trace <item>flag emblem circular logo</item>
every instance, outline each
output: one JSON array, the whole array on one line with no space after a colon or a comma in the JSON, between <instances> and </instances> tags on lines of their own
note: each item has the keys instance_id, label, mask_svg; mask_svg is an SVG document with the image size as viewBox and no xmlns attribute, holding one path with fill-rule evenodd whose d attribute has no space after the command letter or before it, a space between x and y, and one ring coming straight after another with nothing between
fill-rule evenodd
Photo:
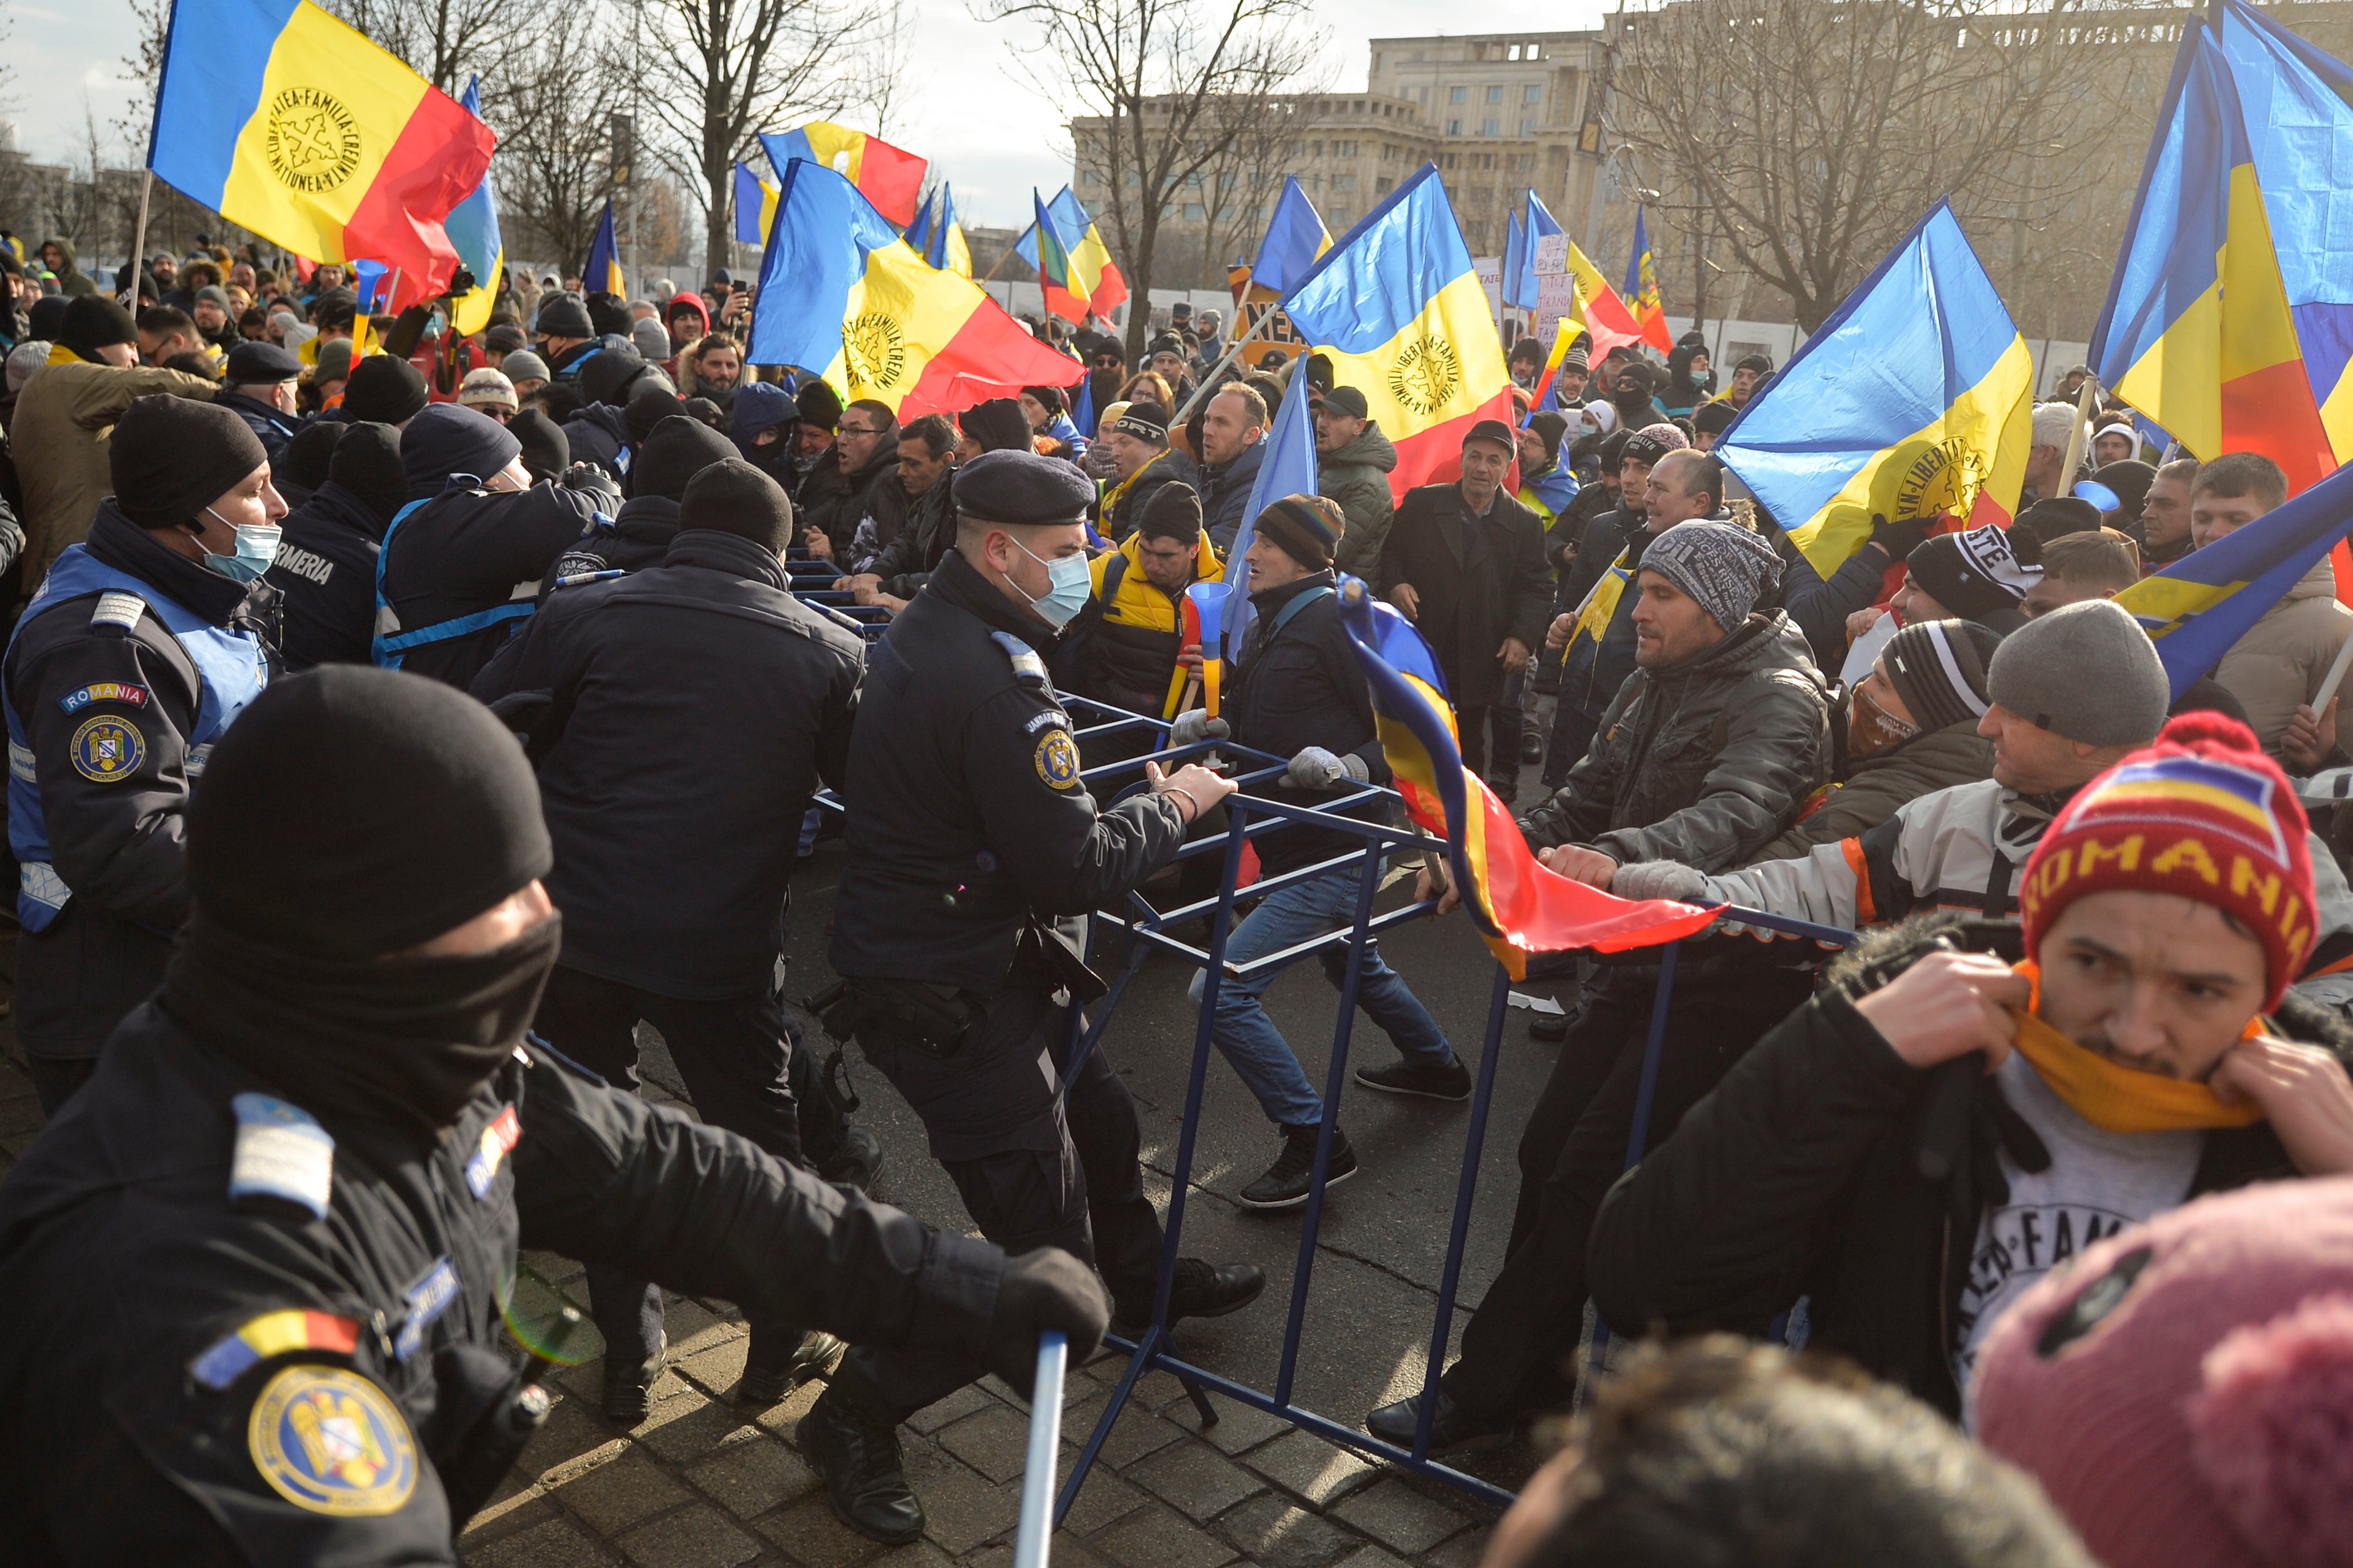
<instances>
[{"instance_id":1,"label":"flag emblem circular logo","mask_svg":"<svg viewBox=\"0 0 2353 1568\"><path fill-rule=\"evenodd\" d=\"M1463 383L1459 358L1451 345L1425 331L1405 345L1391 366L1388 378L1389 390L1398 402L1417 415L1428 416L1451 404Z\"/></svg>"},{"instance_id":2,"label":"flag emblem circular logo","mask_svg":"<svg viewBox=\"0 0 2353 1568\"><path fill-rule=\"evenodd\" d=\"M905 374L907 358L902 331L894 318L879 311L866 311L848 321L844 328L844 345L849 378L856 386L885 391L895 389Z\"/></svg>"},{"instance_id":3,"label":"flag emblem circular logo","mask_svg":"<svg viewBox=\"0 0 2353 1568\"><path fill-rule=\"evenodd\" d=\"M1035 769L1041 780L1059 792L1079 787L1081 765L1074 743L1067 731L1057 728L1049 731L1038 744L1034 759Z\"/></svg>"},{"instance_id":4,"label":"flag emblem circular logo","mask_svg":"<svg viewBox=\"0 0 2353 1568\"><path fill-rule=\"evenodd\" d=\"M315 88L295 87L280 90L269 103L264 139L266 159L273 174L287 187L301 194L315 195L332 191L346 183L359 168L362 140L355 118L336 98Z\"/></svg>"},{"instance_id":5,"label":"flag emblem circular logo","mask_svg":"<svg viewBox=\"0 0 2353 1568\"><path fill-rule=\"evenodd\" d=\"M85 721L76 731L69 750L74 769L95 783L112 783L132 776L144 760L146 745L139 729L127 720L112 716L98 716Z\"/></svg>"},{"instance_id":6,"label":"flag emblem circular logo","mask_svg":"<svg viewBox=\"0 0 2353 1568\"><path fill-rule=\"evenodd\" d=\"M1967 520L1986 480L1985 464L1980 455L1962 437L1950 437L1939 442L1920 442L1900 465L1893 506L1886 509L1890 516L1899 521L1930 519L1945 512Z\"/></svg>"},{"instance_id":7,"label":"flag emblem circular logo","mask_svg":"<svg viewBox=\"0 0 2353 1568\"><path fill-rule=\"evenodd\" d=\"M396 1512L409 1500L417 1480L418 1462L415 1443L405 1417L383 1391L361 1375L339 1368L301 1363L285 1367L263 1388L248 1418L248 1450L260 1475L281 1497L311 1512L345 1517L375 1517Z\"/></svg>"}]
</instances>

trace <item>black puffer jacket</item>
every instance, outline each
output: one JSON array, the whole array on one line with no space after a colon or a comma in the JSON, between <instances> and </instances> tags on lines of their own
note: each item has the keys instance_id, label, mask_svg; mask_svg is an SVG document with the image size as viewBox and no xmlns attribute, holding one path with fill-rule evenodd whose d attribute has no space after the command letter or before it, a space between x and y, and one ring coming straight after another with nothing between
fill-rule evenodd
<instances>
[{"instance_id":1,"label":"black puffer jacket","mask_svg":"<svg viewBox=\"0 0 2353 1568\"><path fill-rule=\"evenodd\" d=\"M897 464L898 429L894 426L881 437L871 456L860 468L843 475L839 489L827 490L812 477L804 489L813 498L804 500L796 526L801 529L816 528L824 531L830 542L834 563L846 571L853 567L853 546L860 524L879 495L900 490ZM828 450L821 461L839 465L839 447Z\"/></svg>"},{"instance_id":2,"label":"black puffer jacket","mask_svg":"<svg viewBox=\"0 0 2353 1568\"><path fill-rule=\"evenodd\" d=\"M1714 870L1743 864L1782 828L1830 772L1832 757L1823 678L1811 661L1804 637L1784 614L1754 614L1726 639L1668 669L1638 669L1626 679L1602 719L1599 733L1562 788L1525 816L1519 824L1532 847L1588 843L1624 863L1669 859Z\"/></svg>"},{"instance_id":3,"label":"black puffer jacket","mask_svg":"<svg viewBox=\"0 0 2353 1568\"><path fill-rule=\"evenodd\" d=\"M955 542L956 519L951 489L955 470L952 465L920 496L909 497L895 470L892 481L871 491L871 510L881 548L861 569L881 577L882 593L910 600Z\"/></svg>"},{"instance_id":4,"label":"black puffer jacket","mask_svg":"<svg viewBox=\"0 0 2353 1568\"><path fill-rule=\"evenodd\" d=\"M1602 1320L1627 1332L1662 1322L1678 1334L1722 1328L1757 1334L1801 1296L1810 1298L1810 1347L1841 1354L1957 1418L1961 1398L1950 1365L1956 1318L1983 1212L2008 1196L1996 1151L2024 1128L1973 1058L1923 1072L1905 1064L1852 1004L1943 944L2017 959L2023 939L2015 923L1933 913L1873 936L1838 963L1825 989L1767 1035L1605 1200L1589 1241L1588 1279ZM2207 1133L2189 1196L2298 1174L2274 1131L2261 1124ZM1975 1097L1952 1175L1934 1182L1919 1174L1925 1103L1939 1072L1976 1074ZM2282 1037L2324 1047L2353 1064L2353 1032L2334 1014L2291 993L2273 1020Z\"/></svg>"}]
</instances>

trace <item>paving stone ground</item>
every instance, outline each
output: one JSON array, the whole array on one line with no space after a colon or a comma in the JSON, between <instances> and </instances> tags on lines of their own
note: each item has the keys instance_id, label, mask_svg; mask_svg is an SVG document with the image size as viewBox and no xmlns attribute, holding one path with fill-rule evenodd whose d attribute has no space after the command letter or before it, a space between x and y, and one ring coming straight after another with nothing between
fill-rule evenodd
<instances>
[{"instance_id":1,"label":"paving stone ground","mask_svg":"<svg viewBox=\"0 0 2353 1568\"><path fill-rule=\"evenodd\" d=\"M728 1399L744 1365L745 1328L730 1303L679 1298L668 1309L673 1358L648 1422L622 1431L596 1413L600 1362L558 1373L554 1410L508 1483L470 1526L461 1546L472 1568L551 1568L626 1563L649 1568L1010 1563L1027 1422L1026 1405L992 1379L924 1411L904 1432L907 1463L930 1515L923 1540L890 1552L839 1525L792 1436L818 1384L765 1410L740 1410ZM1070 1568L1474 1568L1497 1512L1461 1491L1390 1470L1228 1399L1207 1427L1175 1379L1156 1372L1140 1383L1056 1541L1054 1561ZM1334 1194L1318 1247L1295 1398L1343 1423L1419 1386L1463 1146L1464 1110L1351 1089L1342 1095L1342 1116L1366 1167ZM1241 1211L1231 1194L1273 1158L1276 1139L1229 1068L1213 1058L1189 1203L1186 1249L1222 1261L1258 1261L1271 1277L1265 1299L1246 1312L1179 1329L1179 1353L1261 1389L1275 1383L1300 1220ZM1149 1192L1166 1208L1182 1117L1195 1019L1181 965L1156 959L1141 974L1105 1046L1137 1100ZM1457 1329L1500 1263L1517 1182L1515 1107L1531 1103L1550 1066L1550 1047L1531 1046L1516 1012L1507 1029L1458 1304ZM1493 968L1462 921L1401 927L1382 943L1473 1066ZM926 1157L920 1125L881 1078L851 1055L865 1122L883 1137L889 1160L875 1194L946 1228L970 1229L951 1184ZM1267 999L1314 1080L1324 1083L1333 1046L1333 994L1312 962L1285 975ZM829 983L822 954L840 846L829 841L797 886L791 924L795 996ZM1124 1367L1105 1357L1071 1373L1060 1458L1065 1476ZM9 1035L0 1054L0 1172L32 1140L41 1118ZM657 1035L641 1033L649 1099L683 1104L683 1090ZM1536 1458L1516 1446L1464 1463L1507 1488L1519 1485ZM554 1285L585 1300L576 1263L540 1255L528 1259ZM1359 1019L1354 1060L1391 1060L1380 1031Z\"/></svg>"}]
</instances>

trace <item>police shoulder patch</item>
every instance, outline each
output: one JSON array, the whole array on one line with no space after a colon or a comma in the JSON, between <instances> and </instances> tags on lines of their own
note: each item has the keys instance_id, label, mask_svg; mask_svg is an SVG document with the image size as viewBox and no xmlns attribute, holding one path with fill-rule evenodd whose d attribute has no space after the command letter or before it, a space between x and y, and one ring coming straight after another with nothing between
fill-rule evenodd
<instances>
[{"instance_id":1,"label":"police shoulder patch","mask_svg":"<svg viewBox=\"0 0 2353 1568\"><path fill-rule=\"evenodd\" d=\"M101 682L90 684L62 695L58 700L61 709L68 713L76 712L97 702L118 702L135 708L144 708L151 701L151 693L142 685L124 682Z\"/></svg>"},{"instance_id":2,"label":"police shoulder patch","mask_svg":"<svg viewBox=\"0 0 2353 1568\"><path fill-rule=\"evenodd\" d=\"M106 625L117 626L126 630L135 627L146 611L146 603L139 595L121 591L111 591L101 594L93 610L90 625L94 626Z\"/></svg>"},{"instance_id":3,"label":"police shoulder patch","mask_svg":"<svg viewBox=\"0 0 2353 1568\"><path fill-rule=\"evenodd\" d=\"M1073 740L1066 730L1056 728L1049 731L1039 740L1033 761L1040 780L1058 791L1069 791L1080 787L1080 760Z\"/></svg>"},{"instance_id":4,"label":"police shoulder patch","mask_svg":"<svg viewBox=\"0 0 2353 1568\"><path fill-rule=\"evenodd\" d=\"M283 1367L260 1391L248 1420L248 1452L260 1476L280 1496L307 1511L338 1517L378 1517L396 1512L408 1502L416 1489L419 1461L414 1436L400 1409L379 1387L357 1373L311 1363Z\"/></svg>"},{"instance_id":5,"label":"police shoulder patch","mask_svg":"<svg viewBox=\"0 0 2353 1568\"><path fill-rule=\"evenodd\" d=\"M73 766L86 778L100 784L118 783L135 774L147 756L147 744L139 728L128 719L110 714L86 720L74 733L69 749Z\"/></svg>"},{"instance_id":6,"label":"police shoulder patch","mask_svg":"<svg viewBox=\"0 0 2353 1568\"><path fill-rule=\"evenodd\" d=\"M1017 680L1050 692L1052 689L1049 673L1042 658L1026 643L1008 632L991 631L990 637L1007 655Z\"/></svg>"}]
</instances>

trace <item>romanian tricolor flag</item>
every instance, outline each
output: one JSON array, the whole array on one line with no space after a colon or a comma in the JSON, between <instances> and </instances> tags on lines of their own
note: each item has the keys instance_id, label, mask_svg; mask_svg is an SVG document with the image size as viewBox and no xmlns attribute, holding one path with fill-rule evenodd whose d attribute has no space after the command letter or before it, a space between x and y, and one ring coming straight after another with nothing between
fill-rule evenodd
<instances>
[{"instance_id":1,"label":"romanian tricolor flag","mask_svg":"<svg viewBox=\"0 0 2353 1568\"><path fill-rule=\"evenodd\" d=\"M327 262L370 257L398 271L417 298L444 292L460 262L444 220L483 183L496 139L485 123L390 55L309 0L177 0L167 38L147 165L172 187L290 251Z\"/></svg>"},{"instance_id":2,"label":"romanian tricolor flag","mask_svg":"<svg viewBox=\"0 0 2353 1568\"><path fill-rule=\"evenodd\" d=\"M2211 668L2328 552L2353 529L2353 471L2341 469L2288 501L2115 595L2116 602L2136 614L2154 641L2177 700Z\"/></svg>"},{"instance_id":3,"label":"romanian tricolor flag","mask_svg":"<svg viewBox=\"0 0 2353 1568\"><path fill-rule=\"evenodd\" d=\"M1662 293L1647 234L1644 209L1639 205L1623 296L1645 341L1664 353L1674 346L1665 321Z\"/></svg>"},{"instance_id":4,"label":"romanian tricolor flag","mask_svg":"<svg viewBox=\"0 0 2353 1568\"><path fill-rule=\"evenodd\" d=\"M737 242L755 246L763 245L776 208L778 194L777 187L762 179L748 166L740 161L735 163L733 182L734 237Z\"/></svg>"},{"instance_id":5,"label":"romanian tricolor flag","mask_svg":"<svg viewBox=\"0 0 2353 1568\"><path fill-rule=\"evenodd\" d=\"M1527 846L1510 811L1461 760L1454 719L1438 661L1419 632L1356 578L1344 579L1340 594L1343 624L1370 685L1383 751L1411 820L1446 841L1450 874L1475 926L1514 980L1525 978L1527 954L1580 949L1610 953L1672 942L1704 930L1715 917L1712 911L1672 900L1624 900L1544 868Z\"/></svg>"},{"instance_id":6,"label":"romanian tricolor flag","mask_svg":"<svg viewBox=\"0 0 2353 1568\"><path fill-rule=\"evenodd\" d=\"M1540 286L1535 257L1540 240L1565 233L1533 186L1525 190L1525 222L1523 228L1517 282L1518 305L1534 310L1539 303ZM1514 282L1507 252L1504 279L1505 303L1513 303Z\"/></svg>"},{"instance_id":7,"label":"romanian tricolor flag","mask_svg":"<svg viewBox=\"0 0 2353 1568\"><path fill-rule=\"evenodd\" d=\"M617 248L613 205L609 196L601 214L581 276L584 294L605 292L627 298L627 281Z\"/></svg>"},{"instance_id":8,"label":"romanian tricolor flag","mask_svg":"<svg viewBox=\"0 0 2353 1568\"><path fill-rule=\"evenodd\" d=\"M1629 306L1608 283L1594 262L1572 241L1567 244L1566 259L1567 273L1576 280L1578 310L1586 331L1592 334L1591 359L1596 365L1615 347L1642 341L1643 331Z\"/></svg>"},{"instance_id":9,"label":"romanian tricolor flag","mask_svg":"<svg viewBox=\"0 0 2353 1568\"><path fill-rule=\"evenodd\" d=\"M1250 266L1250 282L1253 288L1271 289L1278 297L1302 280L1335 243L1324 223L1295 177L1286 176L1255 259Z\"/></svg>"},{"instance_id":10,"label":"romanian tricolor flag","mask_svg":"<svg viewBox=\"0 0 2353 1568\"><path fill-rule=\"evenodd\" d=\"M952 185L944 182L937 192L932 226L923 253L928 265L969 279L973 270L970 249L957 216L952 195ZM1092 428L1082 428L1082 433L1092 437Z\"/></svg>"},{"instance_id":11,"label":"romanian tricolor flag","mask_svg":"<svg viewBox=\"0 0 2353 1568\"><path fill-rule=\"evenodd\" d=\"M763 256L747 356L754 363L791 365L817 372L852 400L868 397L890 405L902 422L930 412L954 414L988 397L1016 397L1023 385L1069 386L1084 375L1084 366L1040 342L969 279L931 267L908 246L897 226L876 209L847 178L816 163L796 159L785 164L778 205Z\"/></svg>"},{"instance_id":12,"label":"romanian tricolor flag","mask_svg":"<svg viewBox=\"0 0 2353 1568\"><path fill-rule=\"evenodd\" d=\"M2353 137L2346 68L2243 6L2225 0L2220 27L2193 13L2188 16L2105 310L2094 334L2090 360L2103 382L2203 459L2229 451L2257 451L2281 465L2293 495L2331 472L2353 447L2353 394L2335 404L2353 346L2353 248L2330 216L2346 182L2329 150ZM2344 439L2334 440L2322 405L2334 403Z\"/></svg>"},{"instance_id":13,"label":"romanian tricolor flag","mask_svg":"<svg viewBox=\"0 0 2353 1568\"><path fill-rule=\"evenodd\" d=\"M503 266L503 247L491 181L487 171L478 186L445 220L445 230L457 249L463 267L474 276L474 289L451 298L451 316L458 334L469 337L488 326ZM468 112L480 118L479 78L470 78L460 101Z\"/></svg>"},{"instance_id":14,"label":"romanian tricolor flag","mask_svg":"<svg viewBox=\"0 0 2353 1568\"><path fill-rule=\"evenodd\" d=\"M1556 329L1555 338L1545 366L1532 395L1531 411L1564 411L1556 384L1558 371L1577 340L1587 332L1581 305L1576 313L1562 316Z\"/></svg>"},{"instance_id":15,"label":"romanian tricolor flag","mask_svg":"<svg viewBox=\"0 0 2353 1568\"><path fill-rule=\"evenodd\" d=\"M1046 207L1063 243L1077 288L1066 290L1057 282L1048 282L1044 289L1047 310L1078 323L1090 312L1103 319L1129 296L1126 285L1091 216L1066 184ZM1014 253L1022 261L1042 272L1038 225L1034 222L1018 239Z\"/></svg>"},{"instance_id":16,"label":"romanian tricolor flag","mask_svg":"<svg viewBox=\"0 0 2353 1568\"><path fill-rule=\"evenodd\" d=\"M2031 445L2031 364L2029 351L1947 204L1940 201L1838 308L1766 389L1741 411L1715 448L1826 579L1870 538L1873 515L1927 520L1949 513L1969 526L2009 523L2016 510Z\"/></svg>"},{"instance_id":17,"label":"romanian tricolor flag","mask_svg":"<svg viewBox=\"0 0 2353 1568\"><path fill-rule=\"evenodd\" d=\"M1071 265L1070 248L1046 203L1033 186L1034 222L1031 232L1036 265L1047 310L1075 323L1082 322L1090 312L1085 280L1076 275Z\"/></svg>"},{"instance_id":18,"label":"romanian tricolor flag","mask_svg":"<svg viewBox=\"0 0 2353 1568\"><path fill-rule=\"evenodd\" d=\"M764 133L759 137L781 181L787 177L792 160L812 161L846 176L888 220L902 229L913 223L928 161L867 134L831 122L814 121L782 135Z\"/></svg>"},{"instance_id":19,"label":"romanian tricolor flag","mask_svg":"<svg viewBox=\"0 0 2353 1568\"><path fill-rule=\"evenodd\" d=\"M1372 416L1397 447L1398 462L1389 482L1400 500L1409 489L1457 476L1462 437L1482 417L1513 422L1511 385L1494 320L1437 170L1428 163L1372 210L1283 300L1282 309L1303 339L1331 358L1335 382L1364 392Z\"/></svg>"}]
</instances>

